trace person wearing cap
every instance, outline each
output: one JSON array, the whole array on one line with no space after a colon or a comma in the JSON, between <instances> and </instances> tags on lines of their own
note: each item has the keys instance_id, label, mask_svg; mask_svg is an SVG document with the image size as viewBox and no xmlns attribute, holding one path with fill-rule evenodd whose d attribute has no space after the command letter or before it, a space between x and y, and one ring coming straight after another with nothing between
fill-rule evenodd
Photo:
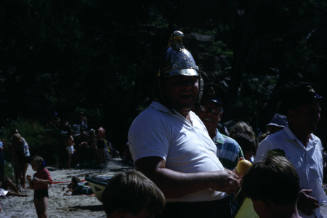
<instances>
[{"instance_id":1,"label":"person wearing cap","mask_svg":"<svg viewBox=\"0 0 327 218\"><path fill-rule=\"evenodd\" d=\"M255 162L262 161L270 150L277 150L285 154L285 156L294 166L300 178L300 186L302 190L299 194L298 205L300 211L300 215L305 218L310 217L323 217L320 210L319 205L323 205L327 202L327 198L322 186L323 176L323 161L322 152L323 148L320 139L312 133L316 130L320 117L321 110L320 103L322 97L316 93L310 84L301 82L292 84L288 86L282 100L282 111L287 117L288 125L281 130L267 136L264 140L260 142L255 158Z\"/></svg>"},{"instance_id":2,"label":"person wearing cap","mask_svg":"<svg viewBox=\"0 0 327 218\"><path fill-rule=\"evenodd\" d=\"M217 147L218 151L217 150L217 155L224 167L232 171L236 166L240 158L245 158L241 147L236 140L230 137L219 132L218 125L222 118L223 112L223 107L222 102L219 98L213 97L207 97L209 98L204 98L197 110L196 109L197 113L205 125L211 138L212 138Z\"/></svg>"},{"instance_id":3,"label":"person wearing cap","mask_svg":"<svg viewBox=\"0 0 327 218\"><path fill-rule=\"evenodd\" d=\"M218 129L218 125L222 118L223 112L223 107L222 100L218 98L214 96L204 96L200 104L195 110L198 115L201 119L205 125L208 131L209 135L217 146L217 155L220 161L224 167L230 170L234 170L239 160L245 158L241 147L237 141L230 137L221 133ZM233 216L240 206L238 202L233 195L227 197L229 197L231 201L231 212Z\"/></svg>"},{"instance_id":4,"label":"person wearing cap","mask_svg":"<svg viewBox=\"0 0 327 218\"><path fill-rule=\"evenodd\" d=\"M200 119L191 109L198 99L201 85L199 71L191 54L182 44L183 32L175 31L172 35L170 44L165 57L165 62L161 65L158 77L159 83L158 98L135 118L130 127L128 135L128 144L135 167L156 183L167 199L163 217L186 217L190 218L195 217L207 218L220 217L231 217L230 210L230 202L225 198L226 194L235 193L239 188L240 184L239 177L233 172L224 168L216 155L218 149L208 134L205 126Z\"/></svg>"},{"instance_id":5,"label":"person wearing cap","mask_svg":"<svg viewBox=\"0 0 327 218\"><path fill-rule=\"evenodd\" d=\"M259 143L261 141L270 134L274 133L282 129L286 126L288 126L287 116L279 113L275 113L272 118L270 122L266 124L266 131L259 136L258 139Z\"/></svg>"}]
</instances>

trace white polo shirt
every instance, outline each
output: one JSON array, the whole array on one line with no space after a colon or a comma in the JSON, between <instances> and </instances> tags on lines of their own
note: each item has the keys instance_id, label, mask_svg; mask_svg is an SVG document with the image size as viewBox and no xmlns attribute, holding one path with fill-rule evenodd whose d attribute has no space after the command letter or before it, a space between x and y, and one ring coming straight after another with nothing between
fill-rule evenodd
<instances>
[{"instance_id":1,"label":"white polo shirt","mask_svg":"<svg viewBox=\"0 0 327 218\"><path fill-rule=\"evenodd\" d=\"M312 133L306 148L303 144L292 132L288 127L284 127L283 129L277 132L266 137L259 145L256 154L255 158L255 162L262 161L269 150L280 149L284 151L287 159L292 163L296 170L299 176L300 182L300 187L303 188L312 189L312 195L320 202L327 199L327 197L323 190L322 186L323 176L323 159L322 152L323 148L320 139ZM311 217L324 217L320 214L319 207L315 212L316 216L306 216L302 214L300 215L304 218Z\"/></svg>"},{"instance_id":2,"label":"white polo shirt","mask_svg":"<svg viewBox=\"0 0 327 218\"><path fill-rule=\"evenodd\" d=\"M224 168L217 157L217 150L216 146L210 137L204 125L197 115L191 111L190 114L190 122L177 112L172 111L158 102L153 101L151 105L136 117L129 130L128 139L129 148L134 162L141 158L152 156L156 156L166 160L166 167L172 170L186 173L207 172L211 171L224 170ZM225 198L225 193L212 190L213 189L207 189L201 191L189 194L177 199L166 199L169 201L210 201Z\"/></svg>"}]
</instances>

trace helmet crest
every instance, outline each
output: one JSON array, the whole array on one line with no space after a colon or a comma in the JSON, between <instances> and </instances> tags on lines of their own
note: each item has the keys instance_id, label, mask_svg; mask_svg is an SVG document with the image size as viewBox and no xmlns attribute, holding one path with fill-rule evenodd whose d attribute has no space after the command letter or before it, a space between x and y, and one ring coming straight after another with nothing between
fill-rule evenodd
<instances>
[{"instance_id":1,"label":"helmet crest","mask_svg":"<svg viewBox=\"0 0 327 218\"><path fill-rule=\"evenodd\" d=\"M191 53L184 47L183 42L184 33L176 29L171 35L168 44L168 48L162 65L159 70L159 76L164 78L181 75L184 76L199 76L199 69L195 62L195 61Z\"/></svg>"}]
</instances>

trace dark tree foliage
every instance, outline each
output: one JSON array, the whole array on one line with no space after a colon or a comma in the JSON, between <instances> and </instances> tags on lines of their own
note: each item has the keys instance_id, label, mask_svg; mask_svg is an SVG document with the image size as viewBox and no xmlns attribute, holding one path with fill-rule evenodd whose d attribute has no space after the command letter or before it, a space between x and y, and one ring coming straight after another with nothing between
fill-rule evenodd
<instances>
[{"instance_id":1,"label":"dark tree foliage","mask_svg":"<svg viewBox=\"0 0 327 218\"><path fill-rule=\"evenodd\" d=\"M55 110L67 118L80 108L92 115L91 111L99 110L104 112L94 125L101 124L106 126L115 144L124 144L127 139L127 131L131 121L151 100L156 72L158 68L160 58L166 47L168 38L172 30L180 29L186 33L185 45L193 54L201 70L205 72L208 83L213 84L225 101L225 111L224 120L246 120L257 130L263 129L265 124L276 110L278 98L278 88L286 82L292 80L304 80L313 82L321 93L327 97L323 74L326 69L327 49L325 41L327 34L327 2L310 0L298 1L265 0L199 1L172 0L164 1L145 0L141 1L112 1L96 0L3 0L0 4L0 100L2 121L23 117L44 120L50 119ZM323 112L320 134L326 130L326 117Z\"/></svg>"}]
</instances>

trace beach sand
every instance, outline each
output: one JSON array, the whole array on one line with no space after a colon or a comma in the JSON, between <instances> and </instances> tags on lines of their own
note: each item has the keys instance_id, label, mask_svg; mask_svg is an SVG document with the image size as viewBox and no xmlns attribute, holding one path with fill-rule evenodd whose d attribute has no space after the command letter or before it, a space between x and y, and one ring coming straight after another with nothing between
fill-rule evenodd
<instances>
[{"instance_id":1,"label":"beach sand","mask_svg":"<svg viewBox=\"0 0 327 218\"><path fill-rule=\"evenodd\" d=\"M52 184L49 189L49 195L48 216L49 218L74 217L106 217L105 213L102 208L101 202L94 196L82 195L64 196L64 189L67 190L67 186L70 182L73 175L83 180L86 175L90 175L115 174L119 172L121 168L126 170L127 166L121 164L121 163L117 161L115 162L110 162L108 168L103 170L87 169L71 169L57 170L51 167L48 167L53 180L63 183ZM20 218L37 217L33 201L33 190L28 188L23 190L27 195L27 197L6 196L0 198L0 202L2 209L0 213L0 218ZM32 175L35 173L29 165L27 175Z\"/></svg>"},{"instance_id":2,"label":"beach sand","mask_svg":"<svg viewBox=\"0 0 327 218\"><path fill-rule=\"evenodd\" d=\"M83 180L86 175L112 175L131 167L121 163L120 161L111 161L105 170L83 169L74 169L56 170L51 167L48 168L54 181L59 181L64 183L52 184L49 190L49 195L48 218L68 218L72 217L91 218L105 218L106 216L104 211L103 211L101 202L94 196L82 195L68 196L64 196L64 190L70 182L72 176L76 176ZM33 202L33 190L29 189L25 189L25 193L29 196L25 197L17 197L13 196L3 197L0 198L0 203L3 209L0 213L0 218L33 218L37 217ZM327 218L327 204L321 208L325 217ZM29 166L27 175L32 175L35 173Z\"/></svg>"}]
</instances>

